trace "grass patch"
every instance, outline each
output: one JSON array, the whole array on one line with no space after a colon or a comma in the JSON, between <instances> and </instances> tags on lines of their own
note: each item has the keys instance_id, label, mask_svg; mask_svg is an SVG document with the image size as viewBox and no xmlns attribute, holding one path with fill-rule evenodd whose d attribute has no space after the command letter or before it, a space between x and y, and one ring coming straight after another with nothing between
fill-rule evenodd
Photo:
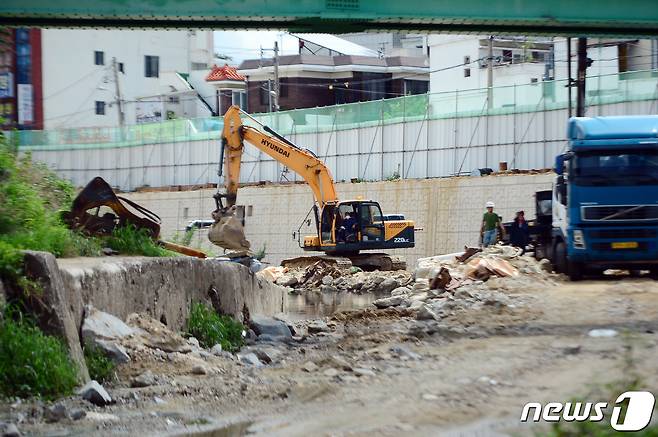
<instances>
[{"instance_id":1,"label":"grass patch","mask_svg":"<svg viewBox=\"0 0 658 437\"><path fill-rule=\"evenodd\" d=\"M0 322L0 394L5 397L17 396L22 397L40 397L46 399L52 399L72 393L77 383L76 376L76 371L69 357L68 351L60 339L45 334L30 321L25 319L21 313L14 307L3 308L3 316Z\"/></svg>"},{"instance_id":2,"label":"grass patch","mask_svg":"<svg viewBox=\"0 0 658 437\"><path fill-rule=\"evenodd\" d=\"M85 360L89 373L91 379L101 383L111 380L113 378L116 365L112 360L108 358L102 350L97 347L89 345L85 345L84 350L84 354Z\"/></svg>"},{"instance_id":3,"label":"grass patch","mask_svg":"<svg viewBox=\"0 0 658 437\"><path fill-rule=\"evenodd\" d=\"M161 247L151 238L147 229L139 229L130 224L126 226L114 229L112 235L106 238L105 243L110 248L123 254L134 255L140 255L152 257L160 257L175 256L176 254Z\"/></svg>"},{"instance_id":4,"label":"grass patch","mask_svg":"<svg viewBox=\"0 0 658 437\"><path fill-rule=\"evenodd\" d=\"M210 348L217 344L221 344L223 350L234 352L240 349L244 344L244 340L242 333L245 328L243 324L228 316L218 315L213 308L201 303L193 303L187 323L187 332L199 340L200 344L206 348Z\"/></svg>"}]
</instances>

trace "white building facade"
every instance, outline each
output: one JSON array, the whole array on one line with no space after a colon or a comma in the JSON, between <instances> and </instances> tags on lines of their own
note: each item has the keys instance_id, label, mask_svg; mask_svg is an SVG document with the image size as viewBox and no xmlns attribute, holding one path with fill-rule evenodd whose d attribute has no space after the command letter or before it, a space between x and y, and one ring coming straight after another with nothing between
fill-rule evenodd
<instances>
[{"instance_id":1,"label":"white building facade","mask_svg":"<svg viewBox=\"0 0 658 437\"><path fill-rule=\"evenodd\" d=\"M198 98L187 80L193 70L208 70L213 60L213 40L211 31L168 31L43 29L42 36L43 93L44 129L54 129L80 127L105 127L149 121L162 120L168 117L187 118L210 115Z\"/></svg>"}]
</instances>

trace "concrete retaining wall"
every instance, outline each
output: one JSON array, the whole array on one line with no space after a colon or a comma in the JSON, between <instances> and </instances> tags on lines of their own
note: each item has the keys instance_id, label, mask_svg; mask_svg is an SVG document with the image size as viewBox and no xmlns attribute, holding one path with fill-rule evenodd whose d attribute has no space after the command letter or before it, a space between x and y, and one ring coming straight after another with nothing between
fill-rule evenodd
<instances>
[{"instance_id":1,"label":"concrete retaining wall","mask_svg":"<svg viewBox=\"0 0 658 437\"><path fill-rule=\"evenodd\" d=\"M248 268L235 263L184 257L162 258L130 257L112 257L55 259L51 253L26 251L25 256L26 274L41 284L43 292L35 298L28 297L26 304L45 332L64 338L77 368L82 383L89 378L83 356L79 334L82 325L84 306L89 303L100 310L114 315L125 320L130 313L145 313L161 321L174 331L183 331L192 302L201 301L212 305L222 313L232 315L241 320L245 311L251 314L273 315L285 309L287 294L285 289L256 276ZM1 300L6 292L0 286Z\"/></svg>"},{"instance_id":2,"label":"concrete retaining wall","mask_svg":"<svg viewBox=\"0 0 658 437\"><path fill-rule=\"evenodd\" d=\"M548 173L529 175L510 175L429 179L411 179L386 182L353 183L338 183L337 190L341 199L363 198L379 201L385 214L400 213L413 220L424 230L416 233L416 248L390 252L404 255L411 266L418 258L456 251L478 242L479 230L485 203L490 200L496 203L496 210L506 221L512 220L516 211L524 209L529 217L534 215L534 191L550 188L554 176ZM306 216L312 204L311 190L304 184L243 187L238 192L238 204L246 206L246 232L254 250L266 247L266 261L278 265L282 259L304 255L292 236ZM209 219L214 206L212 195L216 190L199 190L195 191L128 193L124 195L157 213L162 219L162 236L169 239L177 232L182 233L186 224L192 219ZM194 237L192 245L211 248L204 232ZM305 226L301 228L302 235L312 235L315 230L313 222L310 227Z\"/></svg>"}]
</instances>

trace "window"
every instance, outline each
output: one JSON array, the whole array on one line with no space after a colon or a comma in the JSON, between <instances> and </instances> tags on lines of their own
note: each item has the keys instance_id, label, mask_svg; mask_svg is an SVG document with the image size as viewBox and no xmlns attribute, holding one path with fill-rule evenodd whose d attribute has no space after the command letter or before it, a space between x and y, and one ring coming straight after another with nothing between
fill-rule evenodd
<instances>
[{"instance_id":1,"label":"window","mask_svg":"<svg viewBox=\"0 0 658 437\"><path fill-rule=\"evenodd\" d=\"M288 82L288 78L281 78L279 82L279 97L288 97L288 90L289 86Z\"/></svg>"},{"instance_id":2,"label":"window","mask_svg":"<svg viewBox=\"0 0 658 437\"><path fill-rule=\"evenodd\" d=\"M151 56L145 55L145 77L152 77L156 78L159 77L159 56Z\"/></svg>"},{"instance_id":3,"label":"window","mask_svg":"<svg viewBox=\"0 0 658 437\"><path fill-rule=\"evenodd\" d=\"M194 70L204 70L208 68L208 66L206 63L192 62L191 65L191 69Z\"/></svg>"},{"instance_id":4,"label":"window","mask_svg":"<svg viewBox=\"0 0 658 437\"><path fill-rule=\"evenodd\" d=\"M124 63L120 62L122 63L118 63L118 71L122 73L125 73L124 67Z\"/></svg>"},{"instance_id":5,"label":"window","mask_svg":"<svg viewBox=\"0 0 658 437\"><path fill-rule=\"evenodd\" d=\"M502 50L502 61L508 63L513 61L513 51L511 50Z\"/></svg>"},{"instance_id":6,"label":"window","mask_svg":"<svg viewBox=\"0 0 658 437\"><path fill-rule=\"evenodd\" d=\"M465 68L464 71L464 77L470 77L471 75L471 69L469 68Z\"/></svg>"},{"instance_id":7,"label":"window","mask_svg":"<svg viewBox=\"0 0 658 437\"><path fill-rule=\"evenodd\" d=\"M104 65L104 52L102 51L95 51L94 54L94 59L95 65Z\"/></svg>"},{"instance_id":8,"label":"window","mask_svg":"<svg viewBox=\"0 0 658 437\"><path fill-rule=\"evenodd\" d=\"M246 215L248 216L252 216L253 212L253 205L248 205L247 207L247 211Z\"/></svg>"},{"instance_id":9,"label":"window","mask_svg":"<svg viewBox=\"0 0 658 437\"><path fill-rule=\"evenodd\" d=\"M245 92L237 91L233 91L232 94L232 105L235 105L246 111L247 109L247 103L246 94Z\"/></svg>"},{"instance_id":10,"label":"window","mask_svg":"<svg viewBox=\"0 0 658 437\"><path fill-rule=\"evenodd\" d=\"M103 101L96 101L95 104L95 111L96 115L105 115L105 102Z\"/></svg>"},{"instance_id":11,"label":"window","mask_svg":"<svg viewBox=\"0 0 658 437\"><path fill-rule=\"evenodd\" d=\"M404 87L405 95L412 95L423 94L428 92L429 82L421 80L414 80L404 79Z\"/></svg>"},{"instance_id":12,"label":"window","mask_svg":"<svg viewBox=\"0 0 658 437\"><path fill-rule=\"evenodd\" d=\"M538 83L538 78L531 78L530 81L531 84L535 84Z\"/></svg>"},{"instance_id":13,"label":"window","mask_svg":"<svg viewBox=\"0 0 658 437\"><path fill-rule=\"evenodd\" d=\"M469 56L464 56L464 64L470 64L471 60L471 57Z\"/></svg>"},{"instance_id":14,"label":"window","mask_svg":"<svg viewBox=\"0 0 658 437\"><path fill-rule=\"evenodd\" d=\"M179 96L169 96L168 98L168 102L172 104L179 104L180 102Z\"/></svg>"}]
</instances>

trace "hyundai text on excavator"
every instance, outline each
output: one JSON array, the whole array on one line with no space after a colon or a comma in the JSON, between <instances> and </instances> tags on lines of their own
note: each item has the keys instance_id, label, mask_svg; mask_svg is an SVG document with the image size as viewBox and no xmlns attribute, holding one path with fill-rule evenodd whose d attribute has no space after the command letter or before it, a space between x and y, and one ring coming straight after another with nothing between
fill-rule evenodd
<instances>
[{"instance_id":1,"label":"hyundai text on excavator","mask_svg":"<svg viewBox=\"0 0 658 437\"><path fill-rule=\"evenodd\" d=\"M224 115L224 121L219 175L222 175L222 160L224 175L224 192L218 191L215 197L217 208L212 214L215 221L209 233L209 239L215 244L226 249L244 251L249 249L249 243L245 238L242 223L235 216L241 161L245 142L249 143L298 174L307 182L313 192L314 200L312 211L315 220L316 234L299 238L300 246L304 251L323 251L329 256L317 257L305 257L284 261L281 265L303 265L321 258L343 265L352 265L383 270L394 270L407 267L404 261L383 253L372 253L360 254L361 251L406 248L414 247L414 222L409 220L386 220L378 203L372 200L339 200L330 170L312 151L297 146L267 126L263 125L236 106L231 106ZM241 115L253 120L261 129L244 124Z\"/></svg>"}]
</instances>

